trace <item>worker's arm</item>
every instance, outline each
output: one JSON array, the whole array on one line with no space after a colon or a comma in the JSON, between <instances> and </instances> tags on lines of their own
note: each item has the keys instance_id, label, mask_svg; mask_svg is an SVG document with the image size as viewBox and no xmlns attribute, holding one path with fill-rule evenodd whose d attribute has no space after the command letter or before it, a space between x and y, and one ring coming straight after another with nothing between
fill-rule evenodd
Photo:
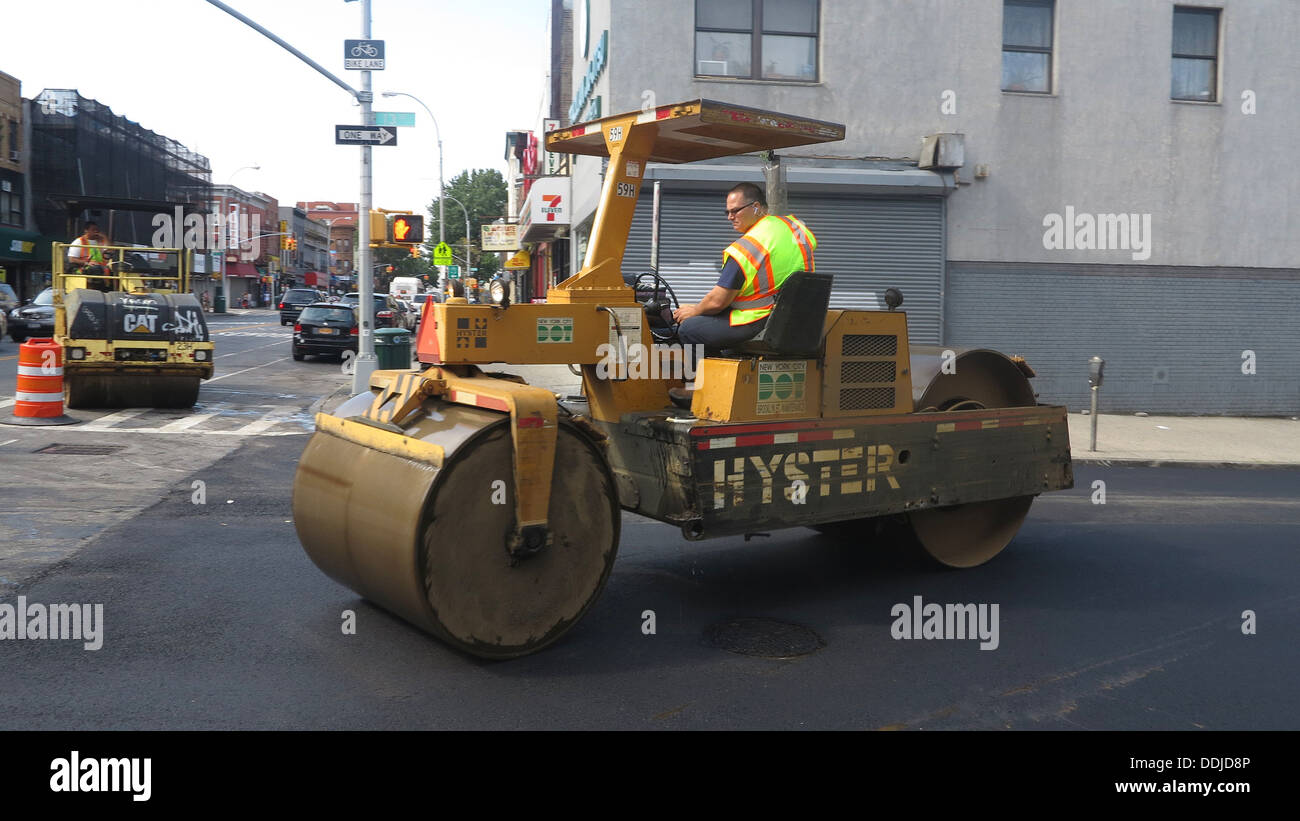
<instances>
[{"instance_id":1,"label":"worker's arm","mask_svg":"<svg viewBox=\"0 0 1300 821\"><path fill-rule=\"evenodd\" d=\"M683 306L674 312L675 319L679 322L696 315L713 315L727 309L741 289L729 289L715 285L700 302L694 305Z\"/></svg>"}]
</instances>

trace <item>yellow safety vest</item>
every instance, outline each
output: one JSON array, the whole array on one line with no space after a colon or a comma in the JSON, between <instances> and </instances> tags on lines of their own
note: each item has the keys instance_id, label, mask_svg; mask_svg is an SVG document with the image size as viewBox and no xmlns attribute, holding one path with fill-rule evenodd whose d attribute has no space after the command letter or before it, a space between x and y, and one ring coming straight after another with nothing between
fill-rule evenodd
<instances>
[{"instance_id":1,"label":"yellow safety vest","mask_svg":"<svg viewBox=\"0 0 1300 821\"><path fill-rule=\"evenodd\" d=\"M745 275L744 284L732 304L729 323L733 326L749 324L765 318L771 313L776 293L789 275L798 271L814 272L814 253L817 243L815 236L802 221L791 215L784 217L769 215L759 221L744 235L724 251L723 262L729 257L738 263Z\"/></svg>"}]
</instances>

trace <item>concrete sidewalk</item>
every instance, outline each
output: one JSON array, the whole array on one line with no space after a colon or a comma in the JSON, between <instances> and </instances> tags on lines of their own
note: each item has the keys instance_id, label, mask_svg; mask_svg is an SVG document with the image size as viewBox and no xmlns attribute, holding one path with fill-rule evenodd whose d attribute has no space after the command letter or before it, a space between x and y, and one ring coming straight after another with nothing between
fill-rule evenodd
<instances>
[{"instance_id":1,"label":"concrete sidewalk","mask_svg":"<svg viewBox=\"0 0 1300 821\"><path fill-rule=\"evenodd\" d=\"M1130 414L1099 414L1097 451L1089 451L1091 416L1080 413L1069 413L1068 420L1073 462L1144 466L1300 468L1300 420L1284 418L1165 416L1138 416ZM499 363L482 367L489 372L497 371L518 374L529 383L565 395L581 393L581 380L562 365L511 365ZM345 399L348 391L343 390L322 405L327 411Z\"/></svg>"},{"instance_id":2,"label":"concrete sidewalk","mask_svg":"<svg viewBox=\"0 0 1300 821\"><path fill-rule=\"evenodd\" d=\"M1070 413L1068 417L1073 458L1075 462L1092 463L1183 466L1300 467L1300 420L1281 418L1231 417L1150 416L1098 414L1097 451L1089 451L1091 418L1088 414Z\"/></svg>"}]
</instances>

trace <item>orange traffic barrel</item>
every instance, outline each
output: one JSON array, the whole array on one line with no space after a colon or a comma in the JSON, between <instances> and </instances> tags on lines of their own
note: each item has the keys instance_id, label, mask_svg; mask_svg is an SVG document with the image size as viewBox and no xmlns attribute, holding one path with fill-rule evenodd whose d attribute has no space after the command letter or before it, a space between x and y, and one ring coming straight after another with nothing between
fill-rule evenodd
<instances>
[{"instance_id":1,"label":"orange traffic barrel","mask_svg":"<svg viewBox=\"0 0 1300 821\"><path fill-rule=\"evenodd\" d=\"M78 421L64 415L64 396L62 347L53 338L33 338L22 343L19 351L16 387L12 416L1 420L9 424L34 425L66 424Z\"/></svg>"}]
</instances>

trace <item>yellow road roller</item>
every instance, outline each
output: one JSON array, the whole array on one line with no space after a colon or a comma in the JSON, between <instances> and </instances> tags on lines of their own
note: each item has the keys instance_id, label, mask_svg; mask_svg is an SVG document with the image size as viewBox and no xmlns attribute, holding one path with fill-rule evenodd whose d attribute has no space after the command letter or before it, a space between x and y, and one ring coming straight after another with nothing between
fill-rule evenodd
<instances>
[{"instance_id":1,"label":"yellow road roller","mask_svg":"<svg viewBox=\"0 0 1300 821\"><path fill-rule=\"evenodd\" d=\"M130 246L99 246L95 249L105 262L93 270L72 268L66 261L69 244L53 243L53 272L56 340L63 346L65 399L69 408L122 408L133 407L188 408L196 403L201 380L212 377L214 348L199 300L188 291L191 251L181 248L145 248Z\"/></svg>"},{"instance_id":2,"label":"yellow road roller","mask_svg":"<svg viewBox=\"0 0 1300 821\"><path fill-rule=\"evenodd\" d=\"M735 349L697 360L664 339L651 317L663 315L659 281L646 289L625 281L620 266L647 162L686 162L844 139L842 125L706 100L696 100L579 124L547 133L546 150L608 157L602 197L581 271L549 290L545 304L510 304L495 287L489 303L427 302L417 341L420 369L374 372L369 390L320 415L297 469L292 500L297 533L309 557L330 577L462 651L483 658L512 658L546 648L571 629L602 591L618 551L621 510L632 511L676 527L688 541L801 526L841 533L870 549L885 524L901 525L938 564L966 568L988 561L1012 540L1036 495L1073 486L1065 407L1037 405L1025 361L990 350L911 347L897 292L887 294L888 311L829 310L831 273L801 271L785 281L763 333ZM574 364L582 370L583 396L564 398L512 375L484 371L490 364ZM675 407L668 392L694 378L689 411Z\"/></svg>"}]
</instances>

